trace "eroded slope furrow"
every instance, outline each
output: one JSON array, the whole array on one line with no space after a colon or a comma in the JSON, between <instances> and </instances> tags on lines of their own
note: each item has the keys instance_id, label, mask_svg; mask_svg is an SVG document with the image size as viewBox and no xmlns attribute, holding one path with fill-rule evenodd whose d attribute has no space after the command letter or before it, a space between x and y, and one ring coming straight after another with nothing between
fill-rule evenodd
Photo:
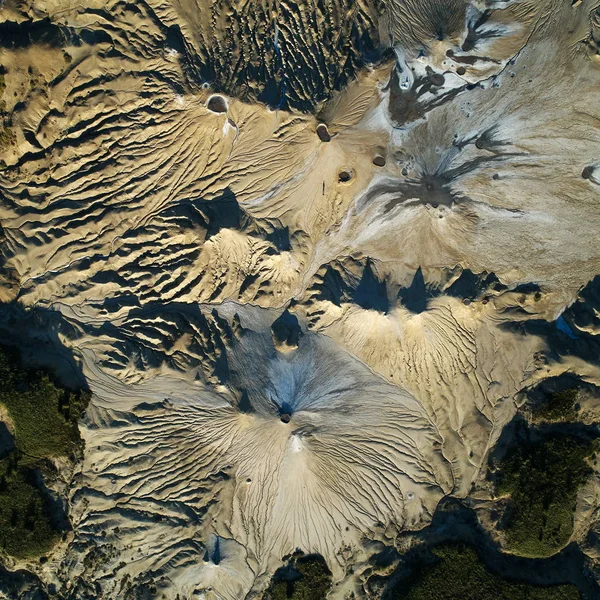
<instances>
[{"instance_id":1,"label":"eroded slope furrow","mask_svg":"<svg viewBox=\"0 0 600 600\"><path fill-rule=\"evenodd\" d=\"M67 497L73 529L39 568L41 578L72 600L89 597L128 598L145 589L168 598L259 598L284 556L297 550L321 553L334 574L334 599L357 593L372 556L395 543L400 533L428 525L441 496L465 497L485 476L488 454L517 410L522 390L567 372L597 384L599 230L598 4L590 0L403 2L149 0L139 3L54 0L44 5L6 2L0 10L0 301L0 329L41 363L79 370L94 394L81 426L87 452Z\"/></svg>"}]
</instances>

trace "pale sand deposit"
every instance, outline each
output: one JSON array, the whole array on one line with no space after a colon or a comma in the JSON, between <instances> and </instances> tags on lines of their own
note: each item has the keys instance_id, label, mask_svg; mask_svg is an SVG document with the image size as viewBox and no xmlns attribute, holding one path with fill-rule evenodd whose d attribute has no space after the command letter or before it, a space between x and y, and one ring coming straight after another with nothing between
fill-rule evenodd
<instances>
[{"instance_id":1,"label":"pale sand deposit","mask_svg":"<svg viewBox=\"0 0 600 600\"><path fill-rule=\"evenodd\" d=\"M427 526L439 500L448 493L463 498L484 475L488 453L517 409L516 393L547 377L569 371L600 385L598 364L600 243L600 14L597 2L441 0L308 2L176 0L129 4L113 1L34 0L29 7L7 0L0 9L0 21L40 21L48 15L57 39L18 47L0 42L0 62L6 71L3 99L14 141L2 148L0 178L0 299L38 310L39 320L11 332L24 345L37 348L41 363L60 352L73 353L94 396L81 427L87 451L67 498L74 530L39 570L42 579L81 598L88 588L106 598L122 598L125 586L154 586L167 598L258 598L284 556L298 549L323 554L337 583L330 598L361 593L360 579L371 556L402 531ZM555 319L565 310L572 337L556 331ZM376 62L367 65L360 55L379 49Z\"/></svg>"}]
</instances>

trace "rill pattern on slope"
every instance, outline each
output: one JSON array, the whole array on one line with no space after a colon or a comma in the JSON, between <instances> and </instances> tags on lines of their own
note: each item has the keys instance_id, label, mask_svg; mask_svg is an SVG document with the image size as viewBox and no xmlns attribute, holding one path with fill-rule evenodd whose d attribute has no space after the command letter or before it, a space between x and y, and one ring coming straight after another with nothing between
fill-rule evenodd
<instances>
[{"instance_id":1,"label":"rill pattern on slope","mask_svg":"<svg viewBox=\"0 0 600 600\"><path fill-rule=\"evenodd\" d=\"M1 152L0 297L53 316L40 326L74 353L95 396L82 425L87 452L69 499L74 534L56 551L43 574L74 599L96 594L115 599L153 585L167 596L239 599L258 595L284 555L299 549L323 554L342 590L352 590L369 557L403 530L423 527L443 494L465 495L484 470L487 454L516 410L514 394L533 381L570 370L595 381L597 349L598 198L598 21L595 3L451 1L365 3L179 0L71 5L55 0L46 47L2 45L0 60L7 67L5 100L16 142ZM576 300L563 317L575 333L573 339L556 329L556 316Z\"/></svg>"}]
</instances>

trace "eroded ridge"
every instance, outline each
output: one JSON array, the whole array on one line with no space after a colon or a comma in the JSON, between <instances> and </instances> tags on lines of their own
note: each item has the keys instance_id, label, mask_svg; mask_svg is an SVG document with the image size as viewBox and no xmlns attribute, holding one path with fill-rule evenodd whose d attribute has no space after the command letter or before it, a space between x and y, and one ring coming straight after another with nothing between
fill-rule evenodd
<instances>
[{"instance_id":1,"label":"eroded ridge","mask_svg":"<svg viewBox=\"0 0 600 600\"><path fill-rule=\"evenodd\" d=\"M40 578L74 600L94 594L113 599L148 588L167 597L258 598L284 556L299 550L322 554L333 574L332 599L359 592L370 558L405 532L425 527L443 495L463 498L484 481L489 454L522 401L522 390L566 373L598 385L599 184L599 9L596 2L522 1L291 2L186 0L73 4L57 2L5 3L0 10L0 264L1 329L39 362L78 368L94 394L81 428L86 441L85 458L65 500L74 527L39 570ZM593 501L587 499L586 522L592 522Z\"/></svg>"}]
</instances>

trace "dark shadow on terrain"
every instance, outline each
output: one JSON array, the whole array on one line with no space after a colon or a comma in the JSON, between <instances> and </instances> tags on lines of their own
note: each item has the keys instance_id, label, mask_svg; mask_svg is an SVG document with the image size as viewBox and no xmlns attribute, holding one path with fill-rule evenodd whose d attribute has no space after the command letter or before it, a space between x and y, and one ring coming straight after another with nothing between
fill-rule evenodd
<instances>
[{"instance_id":1,"label":"dark shadow on terrain","mask_svg":"<svg viewBox=\"0 0 600 600\"><path fill-rule=\"evenodd\" d=\"M373 267L373 262L368 258L361 261L354 261L359 264L362 271L358 282L354 276L348 276L346 281L340 272L332 264L328 264L320 282L313 286L316 292L313 296L315 300L327 300L338 306L345 302L351 302L367 310L375 310L384 314L388 312L391 306L388 296L388 288L385 280L379 278Z\"/></svg>"},{"instance_id":2,"label":"dark shadow on terrain","mask_svg":"<svg viewBox=\"0 0 600 600\"><path fill-rule=\"evenodd\" d=\"M220 197L212 201L199 201L195 203L198 210L203 214L207 224L207 237L209 238L215 235L222 229L230 229L239 230L242 224L243 219L246 215L239 205L234 193L230 189L226 189Z\"/></svg>"},{"instance_id":3,"label":"dark shadow on terrain","mask_svg":"<svg viewBox=\"0 0 600 600\"><path fill-rule=\"evenodd\" d=\"M168 48L174 50L180 54L185 55L187 51L186 45L179 25L175 24L166 28L166 44Z\"/></svg>"},{"instance_id":4,"label":"dark shadow on terrain","mask_svg":"<svg viewBox=\"0 0 600 600\"><path fill-rule=\"evenodd\" d=\"M477 274L468 269L464 269L461 274L445 291L446 294L454 297L461 298L475 299L481 296L492 287L500 283L494 272L489 274L485 272Z\"/></svg>"},{"instance_id":5,"label":"dark shadow on terrain","mask_svg":"<svg viewBox=\"0 0 600 600\"><path fill-rule=\"evenodd\" d=\"M279 252L290 251L291 247L289 228L286 226L279 228L274 228L272 232L268 233L265 238L269 242L273 243Z\"/></svg>"},{"instance_id":6,"label":"dark shadow on terrain","mask_svg":"<svg viewBox=\"0 0 600 600\"><path fill-rule=\"evenodd\" d=\"M275 343L284 344L290 347L297 347L300 339L303 334L301 327L296 316L292 314L287 309L270 325Z\"/></svg>"},{"instance_id":7,"label":"dark shadow on terrain","mask_svg":"<svg viewBox=\"0 0 600 600\"><path fill-rule=\"evenodd\" d=\"M527 283L521 284L514 288L514 291L518 293L533 294L541 291L541 287L538 284L531 282Z\"/></svg>"},{"instance_id":8,"label":"dark shadow on terrain","mask_svg":"<svg viewBox=\"0 0 600 600\"><path fill-rule=\"evenodd\" d=\"M240 398L238 402L238 410L243 413L250 413L255 412L251 404L247 390L241 390L241 394Z\"/></svg>"},{"instance_id":9,"label":"dark shadow on terrain","mask_svg":"<svg viewBox=\"0 0 600 600\"><path fill-rule=\"evenodd\" d=\"M49 594L45 591L44 586L37 576L30 572L25 570L17 570L12 572L6 569L0 563L0 595L8 599L13 599L18 600L22 599L33 600L49 600Z\"/></svg>"},{"instance_id":10,"label":"dark shadow on terrain","mask_svg":"<svg viewBox=\"0 0 600 600\"><path fill-rule=\"evenodd\" d=\"M498 37L501 35L500 31L492 29L481 31L480 29L489 19L492 13L492 10L486 10L469 19L467 35L461 47L462 52L469 52L476 48L477 43L481 40Z\"/></svg>"},{"instance_id":11,"label":"dark shadow on terrain","mask_svg":"<svg viewBox=\"0 0 600 600\"><path fill-rule=\"evenodd\" d=\"M475 301L491 291L501 291L508 288L502 285L494 273L474 273L468 269L462 270L459 276L447 287L439 287L426 283L420 266L416 271L410 286L399 290L397 296L400 303L407 309L416 314L422 313L426 310L431 299L444 295L471 301Z\"/></svg>"},{"instance_id":12,"label":"dark shadow on terrain","mask_svg":"<svg viewBox=\"0 0 600 600\"><path fill-rule=\"evenodd\" d=\"M0 458L11 452L14 448L14 440L12 435L8 428L4 422L0 421Z\"/></svg>"},{"instance_id":13,"label":"dark shadow on terrain","mask_svg":"<svg viewBox=\"0 0 600 600\"><path fill-rule=\"evenodd\" d=\"M4 344L18 349L24 366L36 368L41 367L49 370L62 387L72 390L89 390L79 362L70 349L64 346L59 339L59 333L63 333L69 336L77 337L77 332L62 316L59 312L37 307L29 309L24 308L16 301L9 303L0 304L0 335Z\"/></svg>"},{"instance_id":14,"label":"dark shadow on terrain","mask_svg":"<svg viewBox=\"0 0 600 600\"><path fill-rule=\"evenodd\" d=\"M211 544L210 542L207 548L203 559L205 563L211 562L215 565L219 565L221 561L221 544L219 536L215 536Z\"/></svg>"},{"instance_id":15,"label":"dark shadow on terrain","mask_svg":"<svg viewBox=\"0 0 600 600\"><path fill-rule=\"evenodd\" d=\"M159 214L167 221L177 225L183 229L190 229L200 227L206 230L206 239L209 239L223 229L230 229L239 230L252 220L240 206L233 191L227 188L220 196L212 200L196 199L184 200L177 205L168 208Z\"/></svg>"},{"instance_id":16,"label":"dark shadow on terrain","mask_svg":"<svg viewBox=\"0 0 600 600\"><path fill-rule=\"evenodd\" d=\"M367 260L359 285L354 291L353 298L354 302L363 308L368 310L372 309L385 314L389 311L390 306L387 294L387 287L385 281L378 278L373 269L371 260Z\"/></svg>"},{"instance_id":17,"label":"dark shadow on terrain","mask_svg":"<svg viewBox=\"0 0 600 600\"><path fill-rule=\"evenodd\" d=\"M574 355L592 364L600 364L600 341L597 336L587 332L586 327L594 331L600 331L600 279L600 274L582 288L576 301L559 316L556 320L551 322L540 319L510 322L500 326L512 332L528 335L536 335L546 340L549 358L556 360L565 355Z\"/></svg>"},{"instance_id":18,"label":"dark shadow on terrain","mask_svg":"<svg viewBox=\"0 0 600 600\"><path fill-rule=\"evenodd\" d=\"M589 327L595 327L597 332L600 327L600 275L597 275L581 290L577 301L566 310L563 314L566 320L571 322L577 327L581 329Z\"/></svg>"},{"instance_id":19,"label":"dark shadow on terrain","mask_svg":"<svg viewBox=\"0 0 600 600\"><path fill-rule=\"evenodd\" d=\"M414 314L418 314L427 310L432 299L442 296L448 296L461 299L467 304L471 301L481 300L485 304L490 300L487 295L508 290L507 286L502 284L494 273L475 273L467 269L460 270L459 274L455 275L456 269L450 269L447 274L449 283L430 283L426 281L421 266L415 271L411 282L407 287L400 287L388 278L380 278L375 268L375 264L370 258L363 258L359 260L351 259L347 265L336 261L328 263L311 289L313 301L328 301L338 306L344 303L353 303L367 310L371 309L386 314L395 306L399 304ZM312 315L323 314L316 310Z\"/></svg>"},{"instance_id":20,"label":"dark shadow on terrain","mask_svg":"<svg viewBox=\"0 0 600 600\"><path fill-rule=\"evenodd\" d=\"M405 308L416 314L424 312L427 308L429 300L440 295L440 291L426 284L423 275L421 267L419 267L415 273L411 285L407 288L401 288L398 293L398 299Z\"/></svg>"},{"instance_id":21,"label":"dark shadow on terrain","mask_svg":"<svg viewBox=\"0 0 600 600\"><path fill-rule=\"evenodd\" d=\"M339 307L344 299L347 286L339 272L330 265L327 265L324 275L322 276L321 281L316 287L317 291L314 297L317 300L328 301Z\"/></svg>"},{"instance_id":22,"label":"dark shadow on terrain","mask_svg":"<svg viewBox=\"0 0 600 600\"><path fill-rule=\"evenodd\" d=\"M61 25L57 25L48 18L44 18L37 21L24 21L19 23L11 21L0 22L0 47L12 49L20 49L25 48L33 44L45 45L53 47L61 47L68 44L82 44L74 30Z\"/></svg>"}]
</instances>

